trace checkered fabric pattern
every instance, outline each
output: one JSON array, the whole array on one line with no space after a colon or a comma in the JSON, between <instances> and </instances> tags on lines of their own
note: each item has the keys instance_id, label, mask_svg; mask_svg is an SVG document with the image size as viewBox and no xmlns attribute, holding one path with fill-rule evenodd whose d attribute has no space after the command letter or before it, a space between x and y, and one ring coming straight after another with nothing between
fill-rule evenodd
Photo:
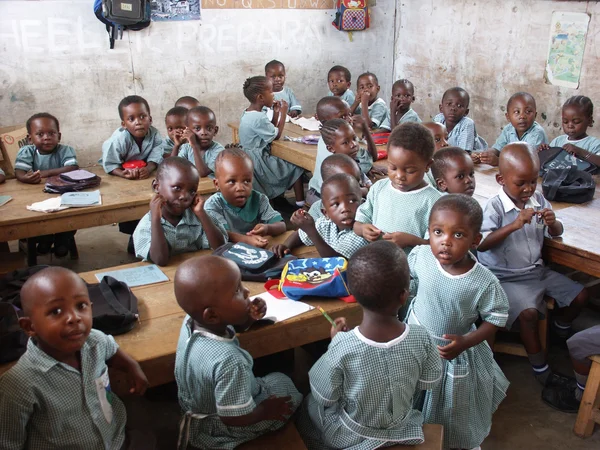
<instances>
[{"instance_id":1,"label":"checkered fabric pattern","mask_svg":"<svg viewBox=\"0 0 600 450\"><path fill-rule=\"evenodd\" d=\"M360 248L369 244L365 239L355 234L353 230L349 229L345 230L339 230L336 224L327 218L323 216L316 221L315 226L318 233L330 247L344 257L349 258ZM299 236L303 243L308 246L315 245L303 230L298 230Z\"/></svg>"}]
</instances>

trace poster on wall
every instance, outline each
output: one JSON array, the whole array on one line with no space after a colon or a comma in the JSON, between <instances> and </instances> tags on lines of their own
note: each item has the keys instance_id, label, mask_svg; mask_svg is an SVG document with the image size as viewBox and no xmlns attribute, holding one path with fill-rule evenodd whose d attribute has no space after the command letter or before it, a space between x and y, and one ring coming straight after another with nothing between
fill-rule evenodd
<instances>
[{"instance_id":1,"label":"poster on wall","mask_svg":"<svg viewBox=\"0 0 600 450\"><path fill-rule=\"evenodd\" d=\"M586 13L559 12L555 11L552 16L548 55L545 74L546 82L553 85L571 88L578 88L582 65L584 51L590 16Z\"/></svg>"},{"instance_id":2,"label":"poster on wall","mask_svg":"<svg viewBox=\"0 0 600 450\"><path fill-rule=\"evenodd\" d=\"M200 0L151 0L151 21L173 21L196 20L201 20L201 13Z\"/></svg>"}]
</instances>

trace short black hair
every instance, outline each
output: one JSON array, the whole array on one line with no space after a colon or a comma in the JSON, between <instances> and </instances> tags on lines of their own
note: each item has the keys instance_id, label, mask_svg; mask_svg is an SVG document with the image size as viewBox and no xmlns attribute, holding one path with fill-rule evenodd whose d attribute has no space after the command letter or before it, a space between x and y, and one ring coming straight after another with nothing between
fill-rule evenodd
<instances>
[{"instance_id":1,"label":"short black hair","mask_svg":"<svg viewBox=\"0 0 600 450\"><path fill-rule=\"evenodd\" d=\"M238 147L227 147L220 152L217 156L215 160L215 171L221 164L224 159L230 157L241 159L243 159L250 162L253 167L253 161L249 156L242 148Z\"/></svg>"},{"instance_id":2,"label":"short black hair","mask_svg":"<svg viewBox=\"0 0 600 450\"><path fill-rule=\"evenodd\" d=\"M375 82L379 85L378 79L376 75L373 73L367 71L367 72L362 73L357 79L357 84L362 77L371 76L374 78Z\"/></svg>"},{"instance_id":3,"label":"short black hair","mask_svg":"<svg viewBox=\"0 0 600 450\"><path fill-rule=\"evenodd\" d=\"M339 173L337 168L346 167L355 169L360 175L360 169L357 162L349 156L345 154L339 153L335 153L337 154L332 154L324 159L321 165L320 172L322 180L325 181L333 175Z\"/></svg>"},{"instance_id":4,"label":"short black hair","mask_svg":"<svg viewBox=\"0 0 600 450\"><path fill-rule=\"evenodd\" d=\"M182 171L187 170L191 170L197 174L199 178L200 177L199 173L195 165L188 160L184 158L177 156L173 156L164 159L158 166L156 175L156 179L160 181L164 173L165 173L172 169L176 169Z\"/></svg>"},{"instance_id":5,"label":"short black hair","mask_svg":"<svg viewBox=\"0 0 600 450\"><path fill-rule=\"evenodd\" d=\"M58 132L60 132L60 126L59 122L57 118L51 114L46 112L41 112L43 113L37 113L33 115L27 120L26 125L26 129L28 134L31 134L31 125L34 120L43 118L52 120L55 122L56 126Z\"/></svg>"},{"instance_id":6,"label":"short black hair","mask_svg":"<svg viewBox=\"0 0 600 450\"><path fill-rule=\"evenodd\" d=\"M480 232L483 219L483 212L481 207L475 199L465 194L448 194L439 198L433 206L430 215L430 222L435 212L445 210L450 210L468 218L469 225L475 234Z\"/></svg>"},{"instance_id":7,"label":"short black hair","mask_svg":"<svg viewBox=\"0 0 600 450\"><path fill-rule=\"evenodd\" d=\"M204 115L213 116L216 123L216 116L212 109L208 107L204 106L197 106L187 111L187 117L189 117L194 114L200 115Z\"/></svg>"},{"instance_id":8,"label":"short black hair","mask_svg":"<svg viewBox=\"0 0 600 450\"><path fill-rule=\"evenodd\" d=\"M276 66L281 65L284 69L285 71L285 65L281 62L277 60L271 60L266 64L264 68L265 72L269 69Z\"/></svg>"},{"instance_id":9,"label":"short black hair","mask_svg":"<svg viewBox=\"0 0 600 450\"><path fill-rule=\"evenodd\" d=\"M188 111L185 107L177 106L179 107L174 107L169 110L166 114L165 119L166 117L175 116L185 118L187 117Z\"/></svg>"},{"instance_id":10,"label":"short black hair","mask_svg":"<svg viewBox=\"0 0 600 450\"><path fill-rule=\"evenodd\" d=\"M414 96L414 86L412 82L407 79L399 79L393 83L392 90L397 87L404 85L407 89L411 91Z\"/></svg>"},{"instance_id":11,"label":"short black hair","mask_svg":"<svg viewBox=\"0 0 600 450\"><path fill-rule=\"evenodd\" d=\"M246 79L243 85L243 92L245 97L253 104L256 100L257 96L265 91L268 87L269 79L264 76L255 76Z\"/></svg>"},{"instance_id":12,"label":"short black hair","mask_svg":"<svg viewBox=\"0 0 600 450\"><path fill-rule=\"evenodd\" d=\"M337 130L341 127L346 126L352 128L348 122L343 119L337 118L324 122L320 130L321 136L326 145L333 145L335 138L335 134Z\"/></svg>"},{"instance_id":13,"label":"short black hair","mask_svg":"<svg viewBox=\"0 0 600 450\"><path fill-rule=\"evenodd\" d=\"M435 149L435 144L433 136L429 129L419 123L409 122L400 125L394 128L389 137L387 147L388 151L393 147L401 147L406 150L412 151L416 153L425 161L430 161Z\"/></svg>"},{"instance_id":14,"label":"short black hair","mask_svg":"<svg viewBox=\"0 0 600 450\"><path fill-rule=\"evenodd\" d=\"M516 99L521 97L525 99L527 101L531 100L532 102L537 111L537 108L535 98L530 94L526 92L521 91L514 94L508 100L506 108L507 108L507 113L511 103Z\"/></svg>"},{"instance_id":15,"label":"short black hair","mask_svg":"<svg viewBox=\"0 0 600 450\"><path fill-rule=\"evenodd\" d=\"M350 259L347 270L349 290L361 306L368 310L375 311L384 309L390 301L396 301L409 289L410 273L406 255L403 250L390 241L381 240L370 244L357 250Z\"/></svg>"},{"instance_id":16,"label":"short black hair","mask_svg":"<svg viewBox=\"0 0 600 450\"><path fill-rule=\"evenodd\" d=\"M328 78L331 73L336 72L343 72L345 78L347 82L351 82L351 74L349 70L345 67L340 65L335 65L329 70L328 74Z\"/></svg>"},{"instance_id":17,"label":"short black hair","mask_svg":"<svg viewBox=\"0 0 600 450\"><path fill-rule=\"evenodd\" d=\"M585 115L593 119L593 110L594 106L590 98L586 96L579 95L577 96L573 96L566 100L563 106L563 108L570 106L576 106L582 109Z\"/></svg>"},{"instance_id":18,"label":"short black hair","mask_svg":"<svg viewBox=\"0 0 600 450\"><path fill-rule=\"evenodd\" d=\"M199 103L199 100L194 97L190 96L182 96L175 102L175 106L179 106L177 105L181 102L188 102Z\"/></svg>"},{"instance_id":19,"label":"short black hair","mask_svg":"<svg viewBox=\"0 0 600 450\"><path fill-rule=\"evenodd\" d=\"M338 173L331 176L324 181L321 188L321 192L322 196L325 188L330 185L337 184L347 184L352 190L356 192L359 199L361 198L360 186L357 180L352 176L346 173Z\"/></svg>"},{"instance_id":20,"label":"short black hair","mask_svg":"<svg viewBox=\"0 0 600 450\"><path fill-rule=\"evenodd\" d=\"M459 87L454 87L447 89L444 93L442 97L442 102L443 102L446 96L451 93L456 93L460 95L464 95L466 99L466 103L465 107L468 107L470 103L470 96L468 92L463 88Z\"/></svg>"},{"instance_id":21,"label":"short black hair","mask_svg":"<svg viewBox=\"0 0 600 450\"><path fill-rule=\"evenodd\" d=\"M144 104L149 114L151 114L150 108L148 103L143 97L136 95L130 95L132 96L127 96L121 100L118 106L119 115L122 121L124 119L123 112L123 108L124 108L132 104Z\"/></svg>"},{"instance_id":22,"label":"short black hair","mask_svg":"<svg viewBox=\"0 0 600 450\"><path fill-rule=\"evenodd\" d=\"M468 153L464 150L458 147L445 147L436 152L433 156L433 163L431 167L432 173L434 179L441 178L443 177L451 161L452 161L460 157L468 156Z\"/></svg>"},{"instance_id":23,"label":"short black hair","mask_svg":"<svg viewBox=\"0 0 600 450\"><path fill-rule=\"evenodd\" d=\"M327 109L331 108L340 111L347 109L347 105L340 97L334 96L326 96L319 100L316 107L316 114L321 122L325 122L324 116L326 116Z\"/></svg>"}]
</instances>

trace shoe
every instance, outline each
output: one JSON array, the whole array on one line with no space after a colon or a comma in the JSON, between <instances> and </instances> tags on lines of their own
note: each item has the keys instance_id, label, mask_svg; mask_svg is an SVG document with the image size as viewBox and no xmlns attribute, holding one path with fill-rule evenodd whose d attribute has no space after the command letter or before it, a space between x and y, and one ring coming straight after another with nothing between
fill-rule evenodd
<instances>
[{"instance_id":1,"label":"shoe","mask_svg":"<svg viewBox=\"0 0 600 450\"><path fill-rule=\"evenodd\" d=\"M552 372L548 377L546 381L545 387L559 387L568 389L573 390L577 388L577 383L574 377L570 377L556 372Z\"/></svg>"},{"instance_id":2,"label":"shoe","mask_svg":"<svg viewBox=\"0 0 600 450\"><path fill-rule=\"evenodd\" d=\"M38 255L46 255L50 253L52 246L52 242L39 242L37 245L37 251Z\"/></svg>"},{"instance_id":3,"label":"shoe","mask_svg":"<svg viewBox=\"0 0 600 450\"><path fill-rule=\"evenodd\" d=\"M542 394L542 400L551 407L562 412L569 413L577 413L581 402L575 398L575 391L576 390L558 386L548 386L543 389Z\"/></svg>"},{"instance_id":4,"label":"shoe","mask_svg":"<svg viewBox=\"0 0 600 450\"><path fill-rule=\"evenodd\" d=\"M135 255L135 249L134 245L133 238L131 235L128 242L127 251L128 253L132 255Z\"/></svg>"},{"instance_id":5,"label":"shoe","mask_svg":"<svg viewBox=\"0 0 600 450\"><path fill-rule=\"evenodd\" d=\"M61 258L65 257L69 253L69 249L71 237L66 237L62 235L55 235L54 246L53 252L55 256Z\"/></svg>"}]
</instances>

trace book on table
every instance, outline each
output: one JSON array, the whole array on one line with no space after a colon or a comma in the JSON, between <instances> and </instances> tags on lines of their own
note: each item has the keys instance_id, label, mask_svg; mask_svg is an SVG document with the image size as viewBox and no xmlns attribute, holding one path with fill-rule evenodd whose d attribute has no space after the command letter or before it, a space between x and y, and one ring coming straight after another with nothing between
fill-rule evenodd
<instances>
[{"instance_id":1,"label":"book on table","mask_svg":"<svg viewBox=\"0 0 600 450\"><path fill-rule=\"evenodd\" d=\"M100 190L89 192L71 192L65 193L61 195L61 206L76 207L98 206L102 204Z\"/></svg>"},{"instance_id":2,"label":"book on table","mask_svg":"<svg viewBox=\"0 0 600 450\"><path fill-rule=\"evenodd\" d=\"M99 282L107 275L127 284L130 288L145 285L169 281L169 279L157 265L151 264L130 268L96 273L95 276Z\"/></svg>"}]
</instances>

